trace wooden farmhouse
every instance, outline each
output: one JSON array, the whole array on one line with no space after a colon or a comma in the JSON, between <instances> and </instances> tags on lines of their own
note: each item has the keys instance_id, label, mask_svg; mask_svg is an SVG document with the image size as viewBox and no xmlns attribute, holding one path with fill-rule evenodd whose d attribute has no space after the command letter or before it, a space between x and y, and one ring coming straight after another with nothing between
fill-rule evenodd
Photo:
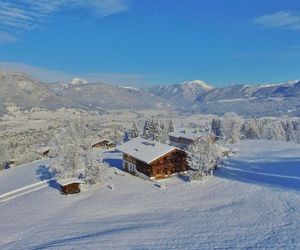
<instances>
[{"instance_id":1,"label":"wooden farmhouse","mask_svg":"<svg viewBox=\"0 0 300 250\"><path fill-rule=\"evenodd\" d=\"M116 144L112 142L107 139L103 139L105 140L95 140L92 144L92 148L99 149L114 149L116 145L114 145Z\"/></svg>"},{"instance_id":2,"label":"wooden farmhouse","mask_svg":"<svg viewBox=\"0 0 300 250\"><path fill-rule=\"evenodd\" d=\"M169 136L170 144L181 149L188 149L188 148L194 141L202 136L203 135L195 132L191 132L184 130L178 130L180 131L175 131L170 133Z\"/></svg>"},{"instance_id":3,"label":"wooden farmhouse","mask_svg":"<svg viewBox=\"0 0 300 250\"><path fill-rule=\"evenodd\" d=\"M187 156L186 152L176 147L156 142L155 143L139 137L137 137L117 147L117 149L123 153L123 169L135 175L141 175L146 176L152 178L164 178L169 176L175 173L183 172L189 169L188 165L186 160Z\"/></svg>"},{"instance_id":4,"label":"wooden farmhouse","mask_svg":"<svg viewBox=\"0 0 300 250\"><path fill-rule=\"evenodd\" d=\"M64 194L72 194L79 193L81 191L80 187L82 183L83 185L83 181L76 178L69 178L67 179L59 180L58 183L60 185L61 189L61 193Z\"/></svg>"}]
</instances>

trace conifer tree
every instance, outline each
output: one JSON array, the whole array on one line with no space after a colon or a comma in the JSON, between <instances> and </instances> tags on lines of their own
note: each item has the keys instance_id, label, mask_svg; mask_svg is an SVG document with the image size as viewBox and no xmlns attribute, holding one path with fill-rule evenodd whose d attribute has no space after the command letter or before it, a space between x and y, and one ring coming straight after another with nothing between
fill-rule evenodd
<instances>
[{"instance_id":1,"label":"conifer tree","mask_svg":"<svg viewBox=\"0 0 300 250\"><path fill-rule=\"evenodd\" d=\"M175 131L175 126L174 128L173 121L171 120L169 120L167 126L167 132L170 133Z\"/></svg>"},{"instance_id":2,"label":"conifer tree","mask_svg":"<svg viewBox=\"0 0 300 250\"><path fill-rule=\"evenodd\" d=\"M133 122L131 129L130 128L128 135L130 140L131 139L132 139L140 136L140 132L135 122Z\"/></svg>"},{"instance_id":3,"label":"conifer tree","mask_svg":"<svg viewBox=\"0 0 300 250\"><path fill-rule=\"evenodd\" d=\"M150 121L148 120L146 120L144 125L143 130L142 137L145 139L151 139L150 125Z\"/></svg>"}]
</instances>

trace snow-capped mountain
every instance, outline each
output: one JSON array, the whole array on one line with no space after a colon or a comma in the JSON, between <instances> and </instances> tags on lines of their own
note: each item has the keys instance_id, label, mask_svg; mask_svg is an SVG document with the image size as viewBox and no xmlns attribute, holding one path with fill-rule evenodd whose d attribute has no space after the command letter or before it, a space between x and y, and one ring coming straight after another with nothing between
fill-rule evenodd
<instances>
[{"instance_id":1,"label":"snow-capped mountain","mask_svg":"<svg viewBox=\"0 0 300 250\"><path fill-rule=\"evenodd\" d=\"M228 112L235 112L244 115L260 116L269 115L282 115L290 113L290 115L299 115L298 110L300 106L300 81L291 81L287 83L259 85L238 85L220 88L216 88L199 96L192 107L193 112L209 113L222 114Z\"/></svg>"},{"instance_id":2,"label":"snow-capped mountain","mask_svg":"<svg viewBox=\"0 0 300 250\"><path fill-rule=\"evenodd\" d=\"M190 104L194 102L199 96L208 92L214 89L215 88L200 80L195 80L193 81L186 81L181 84L165 84L156 86L143 90L148 91L152 94L165 99L172 103L180 106Z\"/></svg>"},{"instance_id":3,"label":"snow-capped mountain","mask_svg":"<svg viewBox=\"0 0 300 250\"><path fill-rule=\"evenodd\" d=\"M241 115L252 116L275 116L279 115L300 116L300 81L293 81L277 84L249 85L236 85L219 88L215 88L199 80L182 82L182 84L168 84L146 88L138 89L130 87L118 86L99 83L89 83L83 79L79 79L66 83L57 83L45 84L38 81L28 75L23 73L5 72L0 72L0 114L5 112L9 108L31 109L36 107L40 108L53 109L64 107L68 108L95 109L158 109L173 108L186 112L209 114L223 114L227 112L235 112Z\"/></svg>"},{"instance_id":4,"label":"snow-capped mountain","mask_svg":"<svg viewBox=\"0 0 300 250\"><path fill-rule=\"evenodd\" d=\"M79 78L75 78L71 80L70 83L70 84L74 85L78 85L87 84L90 82L84 79Z\"/></svg>"}]
</instances>

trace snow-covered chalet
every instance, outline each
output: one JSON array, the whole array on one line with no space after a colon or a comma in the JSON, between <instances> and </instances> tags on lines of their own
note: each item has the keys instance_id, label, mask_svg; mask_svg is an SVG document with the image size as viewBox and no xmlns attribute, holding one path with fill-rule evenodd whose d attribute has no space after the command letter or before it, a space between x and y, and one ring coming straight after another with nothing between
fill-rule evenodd
<instances>
[{"instance_id":1,"label":"snow-covered chalet","mask_svg":"<svg viewBox=\"0 0 300 250\"><path fill-rule=\"evenodd\" d=\"M123 153L123 169L135 175L140 175L147 176L151 178L164 178L169 176L175 173L183 172L189 169L188 165L186 160L187 156L186 152L176 147L164 144L158 142L154 142L138 137L137 137L115 148Z\"/></svg>"}]
</instances>

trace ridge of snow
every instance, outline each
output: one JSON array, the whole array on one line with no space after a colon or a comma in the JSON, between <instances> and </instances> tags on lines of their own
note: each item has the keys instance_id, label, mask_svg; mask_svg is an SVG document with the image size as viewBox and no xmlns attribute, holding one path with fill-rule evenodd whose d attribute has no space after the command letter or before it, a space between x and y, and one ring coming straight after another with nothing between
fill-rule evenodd
<instances>
[{"instance_id":1,"label":"ridge of snow","mask_svg":"<svg viewBox=\"0 0 300 250\"><path fill-rule=\"evenodd\" d=\"M76 77L78 78L73 78L70 82L70 84L74 85L78 85L87 84L90 82L84 79L80 78Z\"/></svg>"},{"instance_id":2,"label":"ridge of snow","mask_svg":"<svg viewBox=\"0 0 300 250\"><path fill-rule=\"evenodd\" d=\"M134 87L128 86L117 86L124 89L125 89L137 91L138 91L140 90Z\"/></svg>"}]
</instances>

